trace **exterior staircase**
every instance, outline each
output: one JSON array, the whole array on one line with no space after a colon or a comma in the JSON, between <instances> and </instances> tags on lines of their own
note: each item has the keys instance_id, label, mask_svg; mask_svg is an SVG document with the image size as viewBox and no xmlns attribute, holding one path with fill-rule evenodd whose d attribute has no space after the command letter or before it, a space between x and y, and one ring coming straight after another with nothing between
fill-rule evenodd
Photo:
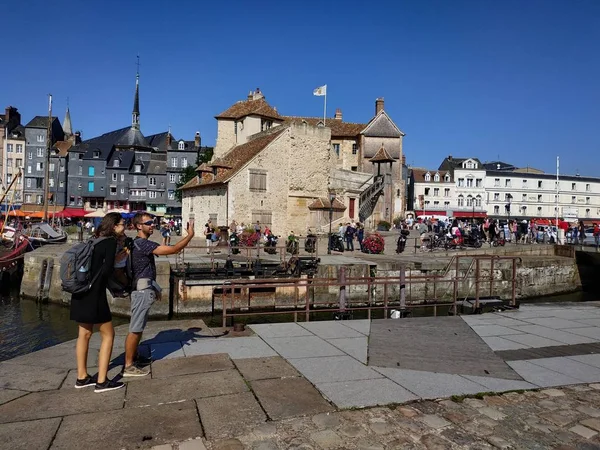
<instances>
[{"instance_id":1,"label":"exterior staircase","mask_svg":"<svg viewBox=\"0 0 600 450\"><path fill-rule=\"evenodd\" d=\"M371 216L379 198L384 192L384 175L376 175L373 179L373 183L360 194L359 222L363 223L367 218Z\"/></svg>"}]
</instances>

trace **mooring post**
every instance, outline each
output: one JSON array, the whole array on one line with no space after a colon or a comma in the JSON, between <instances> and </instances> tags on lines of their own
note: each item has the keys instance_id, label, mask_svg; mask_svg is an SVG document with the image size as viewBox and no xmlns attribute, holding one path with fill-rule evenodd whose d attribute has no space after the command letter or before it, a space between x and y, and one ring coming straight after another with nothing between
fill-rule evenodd
<instances>
[{"instance_id":1,"label":"mooring post","mask_svg":"<svg viewBox=\"0 0 600 450\"><path fill-rule=\"evenodd\" d=\"M475 311L479 311L480 295L480 259L476 258L475 262L476 266L475 271L475 295L476 297L475 302Z\"/></svg>"},{"instance_id":2,"label":"mooring post","mask_svg":"<svg viewBox=\"0 0 600 450\"><path fill-rule=\"evenodd\" d=\"M516 281L517 276L516 263L516 258L513 258L512 261L512 291L511 306L515 306L516 304Z\"/></svg>"},{"instance_id":3,"label":"mooring post","mask_svg":"<svg viewBox=\"0 0 600 450\"><path fill-rule=\"evenodd\" d=\"M405 290L406 286L406 279L405 268L403 265L400 270L400 316L401 318L406 316L406 294Z\"/></svg>"},{"instance_id":4,"label":"mooring post","mask_svg":"<svg viewBox=\"0 0 600 450\"><path fill-rule=\"evenodd\" d=\"M339 292L339 306L340 316L344 315L346 311L346 285L345 287L346 279L346 267L340 265L338 277L338 281L340 285Z\"/></svg>"}]
</instances>

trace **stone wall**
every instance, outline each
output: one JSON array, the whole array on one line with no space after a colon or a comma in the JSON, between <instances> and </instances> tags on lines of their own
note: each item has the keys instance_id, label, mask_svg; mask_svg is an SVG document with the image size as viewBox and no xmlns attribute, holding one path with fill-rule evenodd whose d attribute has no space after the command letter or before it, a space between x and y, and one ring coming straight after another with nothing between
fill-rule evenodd
<instances>
[{"instance_id":1,"label":"stone wall","mask_svg":"<svg viewBox=\"0 0 600 450\"><path fill-rule=\"evenodd\" d=\"M197 236L203 237L204 226L211 214L217 214L217 220L213 222L213 226L228 225L227 219L227 186L221 185L218 186L188 189L183 191L182 214L182 219L184 224L188 222L192 216L195 220L194 230Z\"/></svg>"},{"instance_id":2,"label":"stone wall","mask_svg":"<svg viewBox=\"0 0 600 450\"><path fill-rule=\"evenodd\" d=\"M235 121L233 120L217 119L217 137L215 147L213 153L213 159L221 157L235 145L236 145L235 126Z\"/></svg>"}]
</instances>

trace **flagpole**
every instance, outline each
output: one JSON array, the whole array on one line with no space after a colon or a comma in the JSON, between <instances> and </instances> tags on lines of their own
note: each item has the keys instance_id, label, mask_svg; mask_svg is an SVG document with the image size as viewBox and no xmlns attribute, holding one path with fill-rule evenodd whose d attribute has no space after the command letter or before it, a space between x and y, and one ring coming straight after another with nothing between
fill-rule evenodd
<instances>
[{"instance_id":1,"label":"flagpole","mask_svg":"<svg viewBox=\"0 0 600 450\"><path fill-rule=\"evenodd\" d=\"M559 156L557 156L556 163L556 192L555 213L556 225L558 228L558 221L559 213L558 209L559 201Z\"/></svg>"},{"instance_id":2,"label":"flagpole","mask_svg":"<svg viewBox=\"0 0 600 450\"><path fill-rule=\"evenodd\" d=\"M324 119L323 124L326 125L326 116L327 94L327 90L325 90L324 101Z\"/></svg>"}]
</instances>

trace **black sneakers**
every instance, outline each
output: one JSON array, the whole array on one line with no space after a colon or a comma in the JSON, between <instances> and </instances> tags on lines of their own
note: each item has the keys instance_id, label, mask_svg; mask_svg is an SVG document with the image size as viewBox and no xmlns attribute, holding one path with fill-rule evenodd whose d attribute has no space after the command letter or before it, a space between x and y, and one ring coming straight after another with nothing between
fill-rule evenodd
<instances>
[{"instance_id":1,"label":"black sneakers","mask_svg":"<svg viewBox=\"0 0 600 450\"><path fill-rule=\"evenodd\" d=\"M91 375L87 374L86 378L82 379L77 379L75 384L75 388L79 389L92 386L95 386L96 382L95 378Z\"/></svg>"},{"instance_id":2,"label":"black sneakers","mask_svg":"<svg viewBox=\"0 0 600 450\"><path fill-rule=\"evenodd\" d=\"M119 389L124 387L125 386L123 382L119 382L112 380L108 379L103 383L96 383L95 386L95 393L99 393L106 392Z\"/></svg>"}]
</instances>

